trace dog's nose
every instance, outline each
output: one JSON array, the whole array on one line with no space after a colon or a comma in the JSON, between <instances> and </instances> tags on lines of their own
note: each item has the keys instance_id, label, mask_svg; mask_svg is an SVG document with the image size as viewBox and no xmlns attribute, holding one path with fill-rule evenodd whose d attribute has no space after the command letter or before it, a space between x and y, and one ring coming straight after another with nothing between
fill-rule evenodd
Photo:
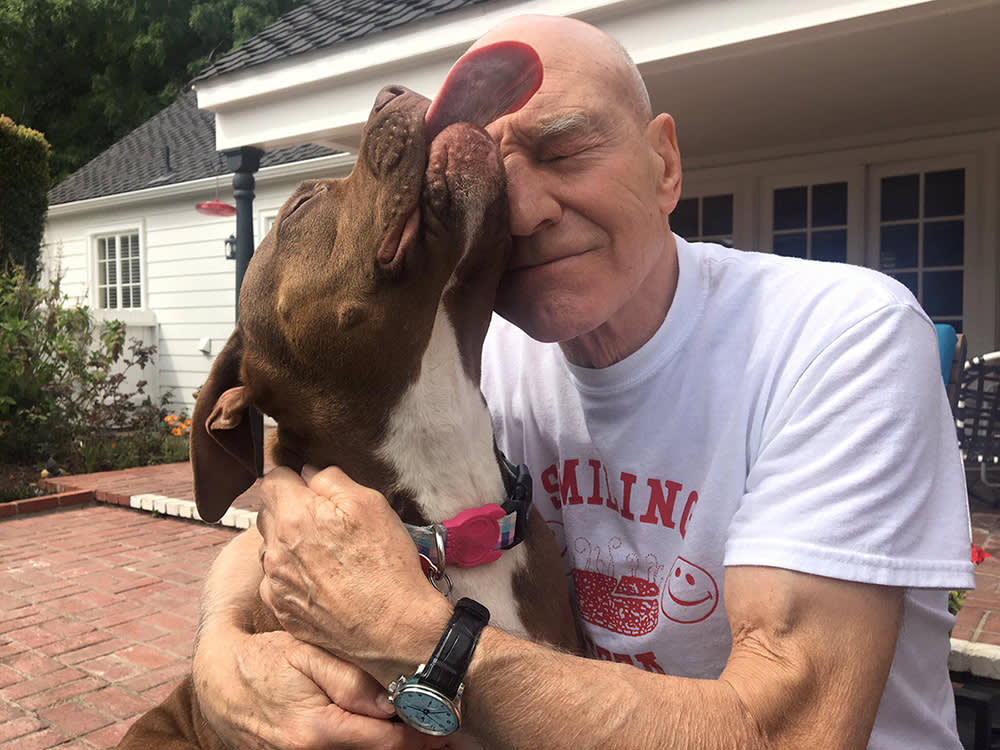
<instances>
[{"instance_id":1,"label":"dog's nose","mask_svg":"<svg viewBox=\"0 0 1000 750\"><path fill-rule=\"evenodd\" d=\"M377 96L373 108L373 112L378 112L391 101L406 91L404 87L397 85L389 85L382 89Z\"/></svg>"}]
</instances>

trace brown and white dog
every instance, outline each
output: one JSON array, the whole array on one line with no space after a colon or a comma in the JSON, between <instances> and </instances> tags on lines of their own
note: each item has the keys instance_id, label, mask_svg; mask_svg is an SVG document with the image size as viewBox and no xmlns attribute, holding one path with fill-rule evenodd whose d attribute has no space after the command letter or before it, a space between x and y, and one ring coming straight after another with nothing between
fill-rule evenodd
<instances>
[{"instance_id":1,"label":"brown and white dog","mask_svg":"<svg viewBox=\"0 0 1000 750\"><path fill-rule=\"evenodd\" d=\"M284 205L274 227L260 245L248 269L240 297L240 320L199 395L193 418L192 455L198 511L205 520L217 520L257 476L248 410L252 405L274 418L278 426L272 453L275 463L299 470L306 464L341 467L353 480L382 492L404 522L417 526L437 524L506 498L504 463L496 451L489 412L479 389L481 349L510 245L505 176L498 149L481 126L522 105L540 84L541 70L536 54L523 44L503 43L472 52L455 65L435 103L402 87L389 86L379 94L363 134L357 164L348 178L305 182ZM465 595L482 602L492 613L491 623L513 633L574 651L577 643L563 567L553 538L536 510L532 512L522 542L486 565L446 568L454 586L452 602ZM121 748L223 747L200 714L190 677L160 706L139 719L120 744ZM280 627L262 604L253 626L260 632Z\"/></svg>"}]
</instances>

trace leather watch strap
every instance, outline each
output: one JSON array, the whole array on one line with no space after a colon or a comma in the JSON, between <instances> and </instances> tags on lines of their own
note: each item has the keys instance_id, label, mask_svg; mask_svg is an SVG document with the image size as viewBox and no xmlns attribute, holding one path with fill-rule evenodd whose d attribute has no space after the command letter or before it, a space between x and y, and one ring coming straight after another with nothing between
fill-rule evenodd
<instances>
[{"instance_id":1,"label":"leather watch strap","mask_svg":"<svg viewBox=\"0 0 1000 750\"><path fill-rule=\"evenodd\" d=\"M444 695L454 699L465 675L482 631L489 622L490 614L487 608L472 599L464 598L458 601L453 614L434 652L426 664L420 676L420 682L436 689Z\"/></svg>"}]
</instances>

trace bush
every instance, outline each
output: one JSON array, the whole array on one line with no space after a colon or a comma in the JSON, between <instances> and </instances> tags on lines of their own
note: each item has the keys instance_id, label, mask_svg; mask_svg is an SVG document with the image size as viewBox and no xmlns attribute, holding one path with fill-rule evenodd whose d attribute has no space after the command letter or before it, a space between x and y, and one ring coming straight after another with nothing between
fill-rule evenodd
<instances>
[{"instance_id":1,"label":"bush","mask_svg":"<svg viewBox=\"0 0 1000 750\"><path fill-rule=\"evenodd\" d=\"M187 459L186 441L170 433L163 408L169 397L167 393L158 405L145 393L146 382L139 379L134 390L126 389L127 376L132 369L150 365L157 349L134 339L126 341L125 325L117 320L97 324L86 307L68 304L57 283L43 289L33 283L22 268L0 274L0 463L44 464L50 457L68 471L92 471Z\"/></svg>"},{"instance_id":2,"label":"bush","mask_svg":"<svg viewBox=\"0 0 1000 750\"><path fill-rule=\"evenodd\" d=\"M0 114L0 196L4 196L0 203L0 267L15 264L24 268L29 278L33 278L38 270L40 249L48 203L50 147L42 134L29 128L17 125L8 117Z\"/></svg>"}]
</instances>

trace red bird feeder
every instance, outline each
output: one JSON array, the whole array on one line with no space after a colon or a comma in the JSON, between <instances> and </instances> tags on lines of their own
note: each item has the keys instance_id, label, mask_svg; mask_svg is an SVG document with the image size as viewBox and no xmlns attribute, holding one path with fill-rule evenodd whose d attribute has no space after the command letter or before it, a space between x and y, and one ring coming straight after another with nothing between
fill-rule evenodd
<instances>
[{"instance_id":1,"label":"red bird feeder","mask_svg":"<svg viewBox=\"0 0 1000 750\"><path fill-rule=\"evenodd\" d=\"M219 217L229 217L234 216L237 212L236 207L215 199L215 200L199 203L195 207L198 212L205 215Z\"/></svg>"}]
</instances>

